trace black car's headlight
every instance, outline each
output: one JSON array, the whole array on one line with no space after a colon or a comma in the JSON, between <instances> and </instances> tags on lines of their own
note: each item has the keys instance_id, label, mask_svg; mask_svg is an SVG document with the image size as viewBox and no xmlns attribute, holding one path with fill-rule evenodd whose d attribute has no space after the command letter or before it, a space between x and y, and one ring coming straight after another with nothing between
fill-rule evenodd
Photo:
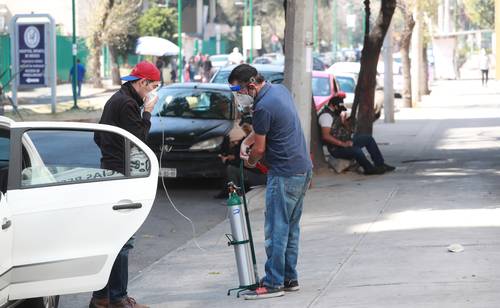
<instances>
[{"instance_id":1,"label":"black car's headlight","mask_svg":"<svg viewBox=\"0 0 500 308\"><path fill-rule=\"evenodd\" d=\"M189 150L192 151L197 151L206 150L211 151L215 150L219 147L223 140L222 136L210 139L199 142L191 146Z\"/></svg>"}]
</instances>

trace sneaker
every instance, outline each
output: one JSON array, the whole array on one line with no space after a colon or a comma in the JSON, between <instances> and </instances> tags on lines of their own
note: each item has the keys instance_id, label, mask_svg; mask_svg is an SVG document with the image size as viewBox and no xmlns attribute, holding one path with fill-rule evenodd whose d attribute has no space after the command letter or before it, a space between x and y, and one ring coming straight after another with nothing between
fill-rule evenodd
<instances>
[{"instance_id":1,"label":"sneaker","mask_svg":"<svg viewBox=\"0 0 500 308\"><path fill-rule=\"evenodd\" d=\"M391 166L389 165L384 163L383 165L383 169L384 168L386 172L390 172L395 170L397 168L393 166Z\"/></svg>"},{"instance_id":2,"label":"sneaker","mask_svg":"<svg viewBox=\"0 0 500 308\"><path fill-rule=\"evenodd\" d=\"M285 294L283 288L272 288L265 286L261 286L263 287L259 287L255 290L247 293L243 297L247 300L263 299L277 297L283 296Z\"/></svg>"},{"instance_id":3,"label":"sneaker","mask_svg":"<svg viewBox=\"0 0 500 308\"><path fill-rule=\"evenodd\" d=\"M297 280L289 280L284 282L284 291L287 292L291 292L300 290L300 287Z\"/></svg>"}]
</instances>

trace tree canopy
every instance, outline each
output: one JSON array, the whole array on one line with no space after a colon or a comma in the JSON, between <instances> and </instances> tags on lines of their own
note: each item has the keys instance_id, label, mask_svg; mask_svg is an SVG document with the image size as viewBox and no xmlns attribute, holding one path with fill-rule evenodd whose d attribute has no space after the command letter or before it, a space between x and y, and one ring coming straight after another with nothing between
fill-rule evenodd
<instances>
[{"instance_id":1,"label":"tree canopy","mask_svg":"<svg viewBox=\"0 0 500 308\"><path fill-rule=\"evenodd\" d=\"M494 0L464 0L465 11L472 23L481 29L494 29L494 19L495 9Z\"/></svg>"},{"instance_id":2,"label":"tree canopy","mask_svg":"<svg viewBox=\"0 0 500 308\"><path fill-rule=\"evenodd\" d=\"M175 33L177 33L177 12L172 8L152 7L145 12L139 19L138 24L138 28L140 36L154 36L172 40Z\"/></svg>"}]
</instances>

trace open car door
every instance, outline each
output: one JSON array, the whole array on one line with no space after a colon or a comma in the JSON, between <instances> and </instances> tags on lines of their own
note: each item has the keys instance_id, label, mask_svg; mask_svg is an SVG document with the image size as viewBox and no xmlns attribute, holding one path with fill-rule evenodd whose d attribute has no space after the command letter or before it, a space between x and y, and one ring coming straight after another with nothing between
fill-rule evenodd
<instances>
[{"instance_id":1,"label":"open car door","mask_svg":"<svg viewBox=\"0 0 500 308\"><path fill-rule=\"evenodd\" d=\"M53 122L21 122L10 124L10 161L6 197L13 235L11 260L9 296L10 300L88 291L101 289L107 282L114 260L122 247L144 222L151 209L156 194L158 175L158 162L153 152L135 136L117 127L95 124ZM123 161L125 167L122 172L101 168L101 150L94 141L94 134L111 134L123 139Z\"/></svg>"}]
</instances>

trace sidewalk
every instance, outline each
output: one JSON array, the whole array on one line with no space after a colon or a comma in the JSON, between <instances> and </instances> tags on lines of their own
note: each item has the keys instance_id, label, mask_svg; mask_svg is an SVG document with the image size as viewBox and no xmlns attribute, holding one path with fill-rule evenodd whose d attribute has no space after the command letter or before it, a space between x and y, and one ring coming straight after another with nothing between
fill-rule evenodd
<instances>
[{"instance_id":1,"label":"sidewalk","mask_svg":"<svg viewBox=\"0 0 500 308\"><path fill-rule=\"evenodd\" d=\"M301 291L287 294L283 297L257 301L247 301L226 295L226 290L238 285L233 248L227 246L224 234L230 230L227 220L197 239L204 250L199 250L192 241L161 259L130 281L129 293L141 302L156 307L362 307L498 307L500 283L500 241L498 236L500 224L499 190L500 162L500 84L492 82L489 88L478 87L476 81L451 81L438 83L433 92L417 109L402 109L396 115L396 124L386 124L379 120L375 126L374 134L388 163L398 166L396 172L380 176L347 175L315 177L313 188L308 192L304 206L299 264ZM250 198L251 216L260 276L265 259L263 241L263 191L256 191ZM446 247L455 243L463 245L465 249L462 253L449 253Z\"/></svg>"},{"instance_id":2,"label":"sidewalk","mask_svg":"<svg viewBox=\"0 0 500 308\"><path fill-rule=\"evenodd\" d=\"M50 88L38 88L30 90L25 90L18 92L18 108L24 121L65 121L96 122L99 120L104 105L109 98L115 91L119 89L119 86L112 86L110 80L103 80L103 88L95 88L90 84L84 84L82 87L82 97L78 98L77 104L79 108L78 110L72 110L74 104L73 100L71 84L61 84L57 86L56 111L55 115L51 113L51 97ZM10 105L5 106L5 116L9 117L17 121L21 120Z\"/></svg>"}]
</instances>

